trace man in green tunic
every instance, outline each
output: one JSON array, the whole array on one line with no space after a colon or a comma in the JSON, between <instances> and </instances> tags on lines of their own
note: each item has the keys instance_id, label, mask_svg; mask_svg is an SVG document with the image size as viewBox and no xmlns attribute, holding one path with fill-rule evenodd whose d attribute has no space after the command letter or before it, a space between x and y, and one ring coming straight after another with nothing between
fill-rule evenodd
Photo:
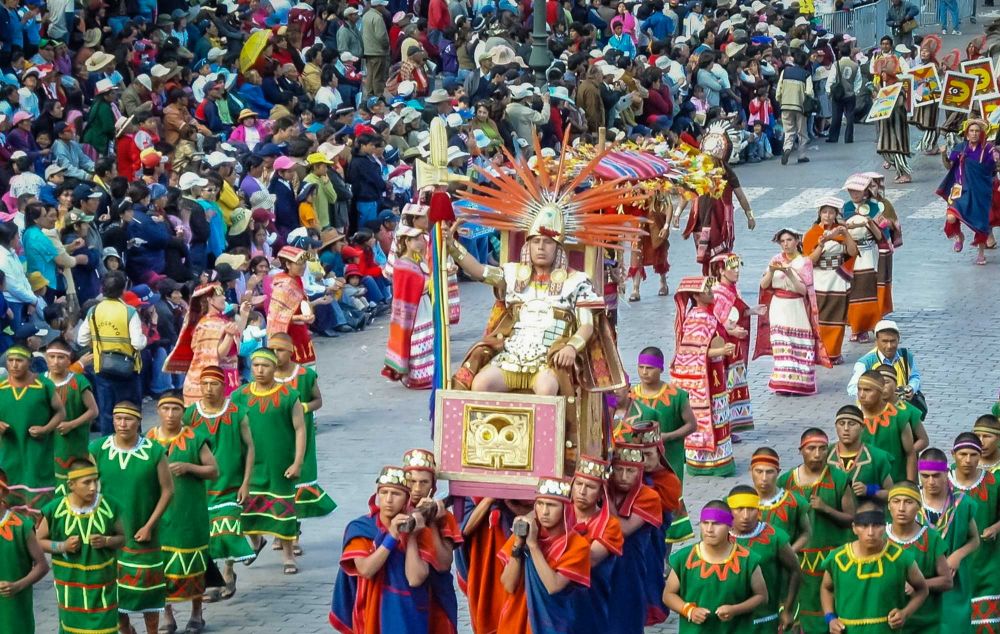
<instances>
[{"instance_id":1,"label":"man in green tunic","mask_svg":"<svg viewBox=\"0 0 1000 634\"><path fill-rule=\"evenodd\" d=\"M973 432L979 437L983 447L983 452L980 462L981 469L995 473L1000 470L1000 421L995 414L988 414L978 417L974 424Z\"/></svg>"},{"instance_id":2,"label":"man in green tunic","mask_svg":"<svg viewBox=\"0 0 1000 634\"><path fill-rule=\"evenodd\" d=\"M9 489L8 502L13 509L25 511L37 517L43 507L54 495L55 483L53 434L65 416L65 410L49 380L30 372L31 352L23 346L13 346L6 351L7 378L0 380L0 468L7 472Z\"/></svg>"},{"instance_id":3,"label":"man in green tunic","mask_svg":"<svg viewBox=\"0 0 1000 634\"><path fill-rule=\"evenodd\" d=\"M746 634L772 634L779 629L783 631L792 631L794 622L798 591L801 580L801 572L796 554L791 548L788 536L783 530L773 527L762 521L759 506L760 499L754 488L746 485L739 485L730 491L727 501L733 515L733 524L730 534L736 543L749 549L759 560L763 577L768 590L768 600L753 613L752 628Z\"/></svg>"},{"instance_id":4,"label":"man in green tunic","mask_svg":"<svg viewBox=\"0 0 1000 634\"><path fill-rule=\"evenodd\" d=\"M32 586L46 576L49 567L41 547L36 538L33 523L29 516L12 510L7 504L8 488L6 474L0 469L0 632L15 632L27 634L35 634Z\"/></svg>"},{"instance_id":5,"label":"man in green tunic","mask_svg":"<svg viewBox=\"0 0 1000 634\"><path fill-rule=\"evenodd\" d=\"M72 358L72 350L66 341L60 338L53 341L46 347L45 355L48 371L43 375L54 384L56 392L65 409L65 420L58 425L54 435L55 475L60 487L64 485L69 464L79 458L87 458L91 421L97 418L98 408L91 384L84 375L73 373L69 369ZM60 495L66 492L56 490Z\"/></svg>"},{"instance_id":6,"label":"man in green tunic","mask_svg":"<svg viewBox=\"0 0 1000 634\"><path fill-rule=\"evenodd\" d=\"M59 614L60 632L87 634L115 634L118 630L118 600L116 566L116 550L125 544L122 524L115 509L99 491L98 469L87 459L75 459L68 465L66 495L52 501L45 507L38 531L38 538L44 550L51 554Z\"/></svg>"},{"instance_id":7,"label":"man in green tunic","mask_svg":"<svg viewBox=\"0 0 1000 634\"><path fill-rule=\"evenodd\" d=\"M904 634L921 634L939 629L941 621L941 595L953 587L952 573L947 561L946 545L937 529L919 523L917 519L922 503L920 490L912 482L904 481L893 486L888 495L891 522L887 530L888 538L910 553L926 581L929 593L928 598L920 609L909 618L903 629Z\"/></svg>"},{"instance_id":8,"label":"man in green tunic","mask_svg":"<svg viewBox=\"0 0 1000 634\"><path fill-rule=\"evenodd\" d=\"M245 409L255 447L268 449L256 452L248 500L242 516L244 532L254 541L255 550L260 550L265 534L282 540L285 574L296 574L298 570L292 547L298 528L295 500L295 485L300 477L307 444L303 410L298 392L286 384L277 383L274 378L277 365L277 357L271 349L262 348L251 354L251 365L254 381L233 393L232 400L236 405Z\"/></svg>"},{"instance_id":9,"label":"man in green tunic","mask_svg":"<svg viewBox=\"0 0 1000 634\"><path fill-rule=\"evenodd\" d=\"M863 441L884 451L892 457L892 481L916 480L916 458L913 433L909 423L909 416L904 419L900 412L885 395L885 382L878 371L867 371L859 378L857 386L858 392L858 403L864 415Z\"/></svg>"},{"instance_id":10,"label":"man in green tunic","mask_svg":"<svg viewBox=\"0 0 1000 634\"><path fill-rule=\"evenodd\" d=\"M119 627L122 632L131 632L130 614L142 614L148 634L154 634L158 631L160 613L165 607L166 589L158 530L160 521L173 496L174 484L163 447L139 434L142 413L138 406L128 401L121 401L114 407L112 416L114 433L108 437L95 439L90 446L90 455L99 472L102 490L114 508L119 510L126 540L119 554L117 567L118 583Z\"/></svg>"},{"instance_id":11,"label":"man in green tunic","mask_svg":"<svg viewBox=\"0 0 1000 634\"><path fill-rule=\"evenodd\" d=\"M207 599L211 601L231 598L236 590L235 561L251 562L256 555L243 531L242 520L242 506L248 498L255 453L255 448L245 412L224 395L225 374L220 366L207 366L201 370L200 381L202 398L185 410L183 422L196 430L204 426L211 438L211 446L219 471L219 477L208 484L208 509L210 517L210 531L209 554L213 560L224 562L223 575L226 586L220 591L210 589Z\"/></svg>"},{"instance_id":12,"label":"man in green tunic","mask_svg":"<svg viewBox=\"0 0 1000 634\"><path fill-rule=\"evenodd\" d=\"M799 596L799 620L805 634L824 634L829 631L820 602L820 588L823 575L822 564L827 555L847 541L855 504L855 500L846 474L838 468L827 464L829 452L829 440L825 432L816 428L808 428L801 436L800 451L803 461L801 465L781 475L777 484L788 490L798 493L808 500L811 532L809 542L800 554L803 578Z\"/></svg>"},{"instance_id":13,"label":"man in green tunic","mask_svg":"<svg viewBox=\"0 0 1000 634\"><path fill-rule=\"evenodd\" d=\"M805 548L811 538L811 529L809 517L809 502L798 493L777 486L780 469L780 461L777 453L771 447L761 447L755 450L751 458L750 473L753 486L760 498L761 520L774 527L782 530L789 536L791 549L798 554Z\"/></svg>"},{"instance_id":14,"label":"man in green tunic","mask_svg":"<svg viewBox=\"0 0 1000 634\"><path fill-rule=\"evenodd\" d=\"M872 500L861 502L852 524L856 539L838 548L828 556L822 565L821 602L829 634L889 634L903 628L926 600L928 593L926 581L912 556L900 546L886 539L885 507ZM907 593L907 583L912 591Z\"/></svg>"},{"instance_id":15,"label":"man in green tunic","mask_svg":"<svg viewBox=\"0 0 1000 634\"><path fill-rule=\"evenodd\" d=\"M191 615L184 632L200 632L205 626L201 602L205 591L205 575L209 555L210 525L207 502L206 481L215 480L220 474L209 443L209 433L206 427L195 428L183 425L184 402L182 397L168 392L159 398L157 406L159 425L149 430L147 437L162 447L167 456L168 466L174 481L174 494L160 522L160 537L168 602L165 611L165 628L176 629L176 622L171 604L192 601Z\"/></svg>"},{"instance_id":16,"label":"man in green tunic","mask_svg":"<svg viewBox=\"0 0 1000 634\"><path fill-rule=\"evenodd\" d=\"M316 452L316 437L315 412L324 405L315 370L293 362L294 344L288 333L276 333L269 338L268 342L277 357L278 365L275 374L275 382L286 384L298 392L303 410L307 441L306 451L298 484L296 484L296 513L299 519L327 516L336 508L336 504L318 483L318 468ZM299 557L302 552L298 536L293 545L294 554Z\"/></svg>"},{"instance_id":17,"label":"man in green tunic","mask_svg":"<svg viewBox=\"0 0 1000 634\"><path fill-rule=\"evenodd\" d=\"M835 421L838 442L832 446L828 460L828 464L841 469L848 474L854 494L859 498L873 497L882 502L887 502L888 490L892 484L891 469L892 458L885 452L862 441L863 413L856 405L845 405L838 410Z\"/></svg>"}]
</instances>

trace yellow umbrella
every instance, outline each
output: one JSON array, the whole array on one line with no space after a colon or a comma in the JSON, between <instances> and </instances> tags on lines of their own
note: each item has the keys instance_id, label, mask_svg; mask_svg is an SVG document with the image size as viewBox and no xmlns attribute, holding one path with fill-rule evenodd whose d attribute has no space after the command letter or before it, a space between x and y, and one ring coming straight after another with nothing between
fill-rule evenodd
<instances>
[{"instance_id":1,"label":"yellow umbrella","mask_svg":"<svg viewBox=\"0 0 1000 634\"><path fill-rule=\"evenodd\" d=\"M241 72L244 73L252 67L257 61L260 55L269 44L273 33L267 29L262 29L252 33L245 43L241 51L239 60Z\"/></svg>"}]
</instances>

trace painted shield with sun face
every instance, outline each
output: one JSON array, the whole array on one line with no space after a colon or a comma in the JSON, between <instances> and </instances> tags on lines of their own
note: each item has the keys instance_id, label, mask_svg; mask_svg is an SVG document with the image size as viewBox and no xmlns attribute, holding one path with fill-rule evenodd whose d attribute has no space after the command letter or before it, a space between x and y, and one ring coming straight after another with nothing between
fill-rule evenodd
<instances>
[{"instance_id":1,"label":"painted shield with sun face","mask_svg":"<svg viewBox=\"0 0 1000 634\"><path fill-rule=\"evenodd\" d=\"M970 74L958 73L949 71L945 77L943 92L941 99L941 108L947 110L968 113L972 108L978 77Z\"/></svg>"}]
</instances>

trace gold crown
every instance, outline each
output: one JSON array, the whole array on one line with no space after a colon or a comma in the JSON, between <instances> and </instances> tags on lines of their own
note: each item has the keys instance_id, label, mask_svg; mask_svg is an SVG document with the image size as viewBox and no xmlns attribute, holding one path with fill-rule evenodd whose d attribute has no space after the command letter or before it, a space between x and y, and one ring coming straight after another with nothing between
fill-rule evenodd
<instances>
[{"instance_id":1,"label":"gold crown","mask_svg":"<svg viewBox=\"0 0 1000 634\"><path fill-rule=\"evenodd\" d=\"M379 486L394 486L404 488L408 488L405 473L402 468L394 466L387 466L382 468L381 472L376 481Z\"/></svg>"},{"instance_id":2,"label":"gold crown","mask_svg":"<svg viewBox=\"0 0 1000 634\"><path fill-rule=\"evenodd\" d=\"M613 450L613 462L636 464L642 464L644 460L641 446L635 445L628 445L616 444Z\"/></svg>"},{"instance_id":3,"label":"gold crown","mask_svg":"<svg viewBox=\"0 0 1000 634\"><path fill-rule=\"evenodd\" d=\"M404 454L403 459L403 469L413 469L436 470L436 461L433 453L424 449L412 449Z\"/></svg>"},{"instance_id":4,"label":"gold crown","mask_svg":"<svg viewBox=\"0 0 1000 634\"><path fill-rule=\"evenodd\" d=\"M536 491L536 495L541 496L549 496L561 498L568 500L570 499L571 483L566 480L551 478L540 478Z\"/></svg>"},{"instance_id":5,"label":"gold crown","mask_svg":"<svg viewBox=\"0 0 1000 634\"><path fill-rule=\"evenodd\" d=\"M580 456L576 469L575 474L595 479L606 480L609 478L611 469L609 462L586 456Z\"/></svg>"},{"instance_id":6,"label":"gold crown","mask_svg":"<svg viewBox=\"0 0 1000 634\"><path fill-rule=\"evenodd\" d=\"M661 442L662 437L658 429L653 429L641 433L639 437L640 443L648 447L651 446L658 446Z\"/></svg>"}]
</instances>

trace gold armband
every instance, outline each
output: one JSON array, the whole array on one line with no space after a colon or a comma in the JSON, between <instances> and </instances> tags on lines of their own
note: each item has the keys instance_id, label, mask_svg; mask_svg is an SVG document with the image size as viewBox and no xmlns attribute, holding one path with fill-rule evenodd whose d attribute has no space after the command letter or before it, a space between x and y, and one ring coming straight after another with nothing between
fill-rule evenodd
<instances>
[{"instance_id":1,"label":"gold armband","mask_svg":"<svg viewBox=\"0 0 1000 634\"><path fill-rule=\"evenodd\" d=\"M567 342L567 345L573 347L579 354L584 349L587 343L585 339L578 334L574 334Z\"/></svg>"},{"instance_id":2,"label":"gold armband","mask_svg":"<svg viewBox=\"0 0 1000 634\"><path fill-rule=\"evenodd\" d=\"M503 269L500 267L489 265L483 265L483 281L491 286L496 287L504 282L504 276Z\"/></svg>"},{"instance_id":3,"label":"gold armband","mask_svg":"<svg viewBox=\"0 0 1000 634\"><path fill-rule=\"evenodd\" d=\"M468 251L465 247L458 243L452 243L448 245L448 251L450 256L454 259L456 263L460 262L468 255Z\"/></svg>"}]
</instances>

